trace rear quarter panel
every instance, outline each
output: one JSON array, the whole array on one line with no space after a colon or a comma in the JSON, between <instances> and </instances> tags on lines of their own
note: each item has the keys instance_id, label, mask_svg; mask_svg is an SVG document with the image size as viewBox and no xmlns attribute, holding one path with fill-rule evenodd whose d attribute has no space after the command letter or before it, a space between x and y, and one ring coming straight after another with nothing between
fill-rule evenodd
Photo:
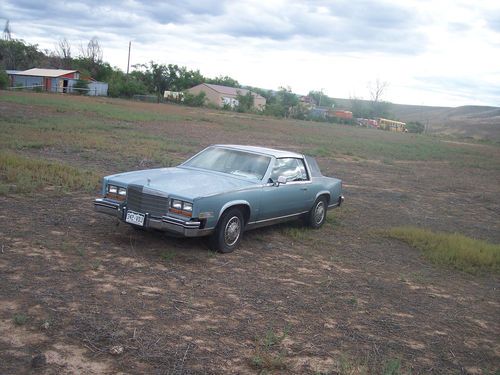
<instances>
[{"instance_id":1,"label":"rear quarter panel","mask_svg":"<svg viewBox=\"0 0 500 375\"><path fill-rule=\"evenodd\" d=\"M340 179L323 176L321 177L313 177L313 193L314 198L313 202L321 195L325 194L329 195L329 205L337 201L342 194L342 182Z\"/></svg>"}]
</instances>

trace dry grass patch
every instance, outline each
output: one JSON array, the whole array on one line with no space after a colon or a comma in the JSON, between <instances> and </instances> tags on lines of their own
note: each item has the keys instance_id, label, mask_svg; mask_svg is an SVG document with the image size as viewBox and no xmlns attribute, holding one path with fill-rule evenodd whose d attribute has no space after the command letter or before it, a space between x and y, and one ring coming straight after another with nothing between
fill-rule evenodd
<instances>
[{"instance_id":1,"label":"dry grass patch","mask_svg":"<svg viewBox=\"0 0 500 375\"><path fill-rule=\"evenodd\" d=\"M500 272L500 244L494 244L481 240L474 239L457 233L446 233L434 232L430 230L407 226L405 227L397 227L384 231L386 236L403 241L412 246L422 251L425 257L435 264L451 266L460 270L471 273L483 272Z\"/></svg>"},{"instance_id":2,"label":"dry grass patch","mask_svg":"<svg viewBox=\"0 0 500 375\"><path fill-rule=\"evenodd\" d=\"M63 163L29 158L10 152L0 152L0 194L15 193L30 193L45 188L54 188L59 191L85 191L89 192L95 190L99 182L99 177L95 172L76 168Z\"/></svg>"}]
</instances>

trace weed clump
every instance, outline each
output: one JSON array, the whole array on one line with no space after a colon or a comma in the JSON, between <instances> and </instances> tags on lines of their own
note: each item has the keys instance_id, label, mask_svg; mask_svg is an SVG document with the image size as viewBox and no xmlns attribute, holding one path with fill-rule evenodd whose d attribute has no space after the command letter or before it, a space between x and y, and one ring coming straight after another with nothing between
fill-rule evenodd
<instances>
[{"instance_id":1,"label":"weed clump","mask_svg":"<svg viewBox=\"0 0 500 375\"><path fill-rule=\"evenodd\" d=\"M422 251L425 257L435 264L451 266L457 269L473 274L484 271L495 272L500 272L500 244L494 244L484 241L475 239L456 233L442 233L420 228L406 226L389 229L384 232L388 237L394 238L402 241Z\"/></svg>"},{"instance_id":2,"label":"weed clump","mask_svg":"<svg viewBox=\"0 0 500 375\"><path fill-rule=\"evenodd\" d=\"M271 329L267 330L263 337L255 339L255 352L250 361L250 362L253 367L262 371L267 371L282 370L286 369L286 363L285 359L286 353L282 346L282 341L288 336L289 330L288 326L286 326L281 334L277 333Z\"/></svg>"},{"instance_id":3,"label":"weed clump","mask_svg":"<svg viewBox=\"0 0 500 375\"><path fill-rule=\"evenodd\" d=\"M85 191L89 192L94 190L98 184L99 178L97 174L91 171L79 169L62 163L37 159L33 159L15 154L11 152L0 152L0 194L15 193L30 193L45 188L49 187L64 191Z\"/></svg>"}]
</instances>

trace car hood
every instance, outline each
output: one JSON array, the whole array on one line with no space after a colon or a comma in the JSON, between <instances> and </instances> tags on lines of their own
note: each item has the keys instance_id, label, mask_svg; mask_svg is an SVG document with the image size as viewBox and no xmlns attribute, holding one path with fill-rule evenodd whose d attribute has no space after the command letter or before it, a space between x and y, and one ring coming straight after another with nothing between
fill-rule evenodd
<instances>
[{"instance_id":1,"label":"car hood","mask_svg":"<svg viewBox=\"0 0 500 375\"><path fill-rule=\"evenodd\" d=\"M256 180L247 180L221 173L181 167L174 167L172 168L165 168L142 170L117 174L105 177L106 182L122 186L132 184L142 185L155 190L182 198L194 199L199 197L223 193L233 190L237 190L260 183Z\"/></svg>"}]
</instances>

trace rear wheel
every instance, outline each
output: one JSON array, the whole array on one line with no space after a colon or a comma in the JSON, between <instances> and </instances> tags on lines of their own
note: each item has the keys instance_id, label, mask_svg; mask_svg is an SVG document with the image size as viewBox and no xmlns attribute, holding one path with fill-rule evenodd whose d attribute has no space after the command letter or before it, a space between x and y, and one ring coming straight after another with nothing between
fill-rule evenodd
<instances>
[{"instance_id":1,"label":"rear wheel","mask_svg":"<svg viewBox=\"0 0 500 375\"><path fill-rule=\"evenodd\" d=\"M307 223L310 227L315 229L319 228L323 225L326 220L327 208L327 201L325 197L321 195L315 202L307 217Z\"/></svg>"},{"instance_id":2,"label":"rear wheel","mask_svg":"<svg viewBox=\"0 0 500 375\"><path fill-rule=\"evenodd\" d=\"M242 238L244 226L244 221L242 212L236 208L226 210L220 219L216 229L210 239L210 247L214 250L216 250L222 253L229 253L235 250Z\"/></svg>"}]
</instances>

